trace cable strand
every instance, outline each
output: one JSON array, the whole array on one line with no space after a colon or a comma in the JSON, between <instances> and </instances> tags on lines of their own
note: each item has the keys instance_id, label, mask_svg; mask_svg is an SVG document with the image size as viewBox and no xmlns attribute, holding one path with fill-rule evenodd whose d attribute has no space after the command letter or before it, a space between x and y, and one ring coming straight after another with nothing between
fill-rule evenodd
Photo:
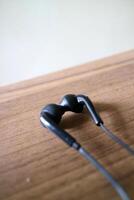
<instances>
[{"instance_id":1,"label":"cable strand","mask_svg":"<svg viewBox=\"0 0 134 200\"><path fill-rule=\"evenodd\" d=\"M122 140L120 139L111 131L103 124L100 124L100 127L106 135L107 135L114 141L120 145L127 150L130 154L134 156L134 149L132 148L126 143Z\"/></svg>"},{"instance_id":2,"label":"cable strand","mask_svg":"<svg viewBox=\"0 0 134 200\"><path fill-rule=\"evenodd\" d=\"M78 150L81 155L86 159L92 163L95 167L95 168L99 170L111 184L121 198L123 200L131 200L128 196L126 192L123 188L118 182L118 181L114 179L112 175L99 163L93 156L82 147L81 146L79 150Z\"/></svg>"}]
</instances>

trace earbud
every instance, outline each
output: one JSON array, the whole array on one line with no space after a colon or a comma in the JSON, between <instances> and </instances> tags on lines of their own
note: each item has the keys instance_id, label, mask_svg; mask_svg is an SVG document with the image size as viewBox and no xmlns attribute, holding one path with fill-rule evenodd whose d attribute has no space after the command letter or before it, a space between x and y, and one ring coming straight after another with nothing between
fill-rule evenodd
<instances>
[{"instance_id":1,"label":"earbud","mask_svg":"<svg viewBox=\"0 0 134 200\"><path fill-rule=\"evenodd\" d=\"M79 102L78 103L77 96L72 94L67 94L69 95L65 95L62 99L59 105L55 104L49 104L45 107L43 108L41 112L41 116L44 116L44 114L47 114L49 118L55 122L55 123L59 124L61 120L62 116L65 112L69 111L77 113L81 113L83 110L83 104Z\"/></svg>"},{"instance_id":2,"label":"earbud","mask_svg":"<svg viewBox=\"0 0 134 200\"><path fill-rule=\"evenodd\" d=\"M83 108L83 104L79 103L76 95L69 94L69 95L64 96L60 104L60 105L53 104L49 104L45 107L42 110L40 116L40 120L43 126L49 129L54 133L66 143L70 146L75 148L76 149L80 148L80 144L68 133L60 128L58 125L60 122L62 117L65 112L70 111L77 113L78 113L82 112Z\"/></svg>"},{"instance_id":3,"label":"earbud","mask_svg":"<svg viewBox=\"0 0 134 200\"><path fill-rule=\"evenodd\" d=\"M65 112L65 111L64 107L60 106L61 105L52 104L48 104L47 106L43 108L41 112L41 116L44 116L44 114L48 115L48 117L56 123L58 124L60 121L62 117L62 116Z\"/></svg>"},{"instance_id":4,"label":"earbud","mask_svg":"<svg viewBox=\"0 0 134 200\"><path fill-rule=\"evenodd\" d=\"M83 104L79 102L78 101L77 96L72 94L67 94L69 95L65 95L62 99L60 103L60 105L62 105L65 109L66 107L66 111L69 111L77 113L81 113L83 110Z\"/></svg>"},{"instance_id":5,"label":"earbud","mask_svg":"<svg viewBox=\"0 0 134 200\"><path fill-rule=\"evenodd\" d=\"M49 129L53 132L65 142L70 146L72 146L75 148L81 147L80 146L72 136L68 133L60 128L58 125L60 122L65 112L69 111L77 113L81 113L83 111L83 107L85 106L89 112L91 117L96 125L101 126L99 125L103 123L100 117L97 113L90 99L87 97L83 95L78 95L68 94L63 97L59 105L55 104L49 104L45 107L42 110L40 116L40 120L43 126Z\"/></svg>"},{"instance_id":6,"label":"earbud","mask_svg":"<svg viewBox=\"0 0 134 200\"><path fill-rule=\"evenodd\" d=\"M90 97L88 97L84 95L77 95L77 101L82 104L85 105L85 106L89 113L94 123L98 126L99 126L104 123L103 122L103 121L100 116L97 112L92 102L89 98Z\"/></svg>"}]
</instances>

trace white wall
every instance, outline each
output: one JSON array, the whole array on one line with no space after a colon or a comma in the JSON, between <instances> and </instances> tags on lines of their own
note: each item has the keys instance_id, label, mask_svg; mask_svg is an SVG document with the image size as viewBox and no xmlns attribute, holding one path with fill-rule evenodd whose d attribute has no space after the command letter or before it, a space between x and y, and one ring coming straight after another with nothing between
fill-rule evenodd
<instances>
[{"instance_id":1,"label":"white wall","mask_svg":"<svg viewBox=\"0 0 134 200\"><path fill-rule=\"evenodd\" d=\"M65 0L0 0L0 84L7 84L47 73L71 66L75 65L116 53L134 48L134 0Z\"/></svg>"}]
</instances>

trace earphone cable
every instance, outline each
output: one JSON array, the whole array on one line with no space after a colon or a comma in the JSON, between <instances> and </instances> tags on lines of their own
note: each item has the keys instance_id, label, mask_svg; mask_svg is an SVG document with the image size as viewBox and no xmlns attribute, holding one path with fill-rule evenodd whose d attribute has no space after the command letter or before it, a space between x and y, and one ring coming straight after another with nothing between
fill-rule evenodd
<instances>
[{"instance_id":1,"label":"earphone cable","mask_svg":"<svg viewBox=\"0 0 134 200\"><path fill-rule=\"evenodd\" d=\"M105 125L101 123L100 126L100 127L103 131L104 133L108 135L111 139L120 145L124 148L131 154L134 156L134 149L133 149L127 144L122 140L117 137L113 132L108 129Z\"/></svg>"},{"instance_id":2,"label":"earphone cable","mask_svg":"<svg viewBox=\"0 0 134 200\"><path fill-rule=\"evenodd\" d=\"M95 156L93 156L82 147L80 147L79 150L78 150L81 155L86 159L92 163L95 167L95 168L99 170L111 184L113 187L117 192L121 198L123 200L130 200L130 199L127 194L123 188L118 182L118 181L114 179L112 175L101 165L102 164L98 162L94 157Z\"/></svg>"}]
</instances>

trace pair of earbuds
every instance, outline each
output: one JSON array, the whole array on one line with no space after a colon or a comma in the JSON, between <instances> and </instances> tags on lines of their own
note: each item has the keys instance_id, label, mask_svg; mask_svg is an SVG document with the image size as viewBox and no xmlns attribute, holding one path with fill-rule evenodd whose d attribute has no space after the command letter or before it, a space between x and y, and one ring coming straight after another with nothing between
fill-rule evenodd
<instances>
[{"instance_id":1,"label":"pair of earbuds","mask_svg":"<svg viewBox=\"0 0 134 200\"><path fill-rule=\"evenodd\" d=\"M82 147L80 143L72 136L67 132L60 127L60 125L59 125L63 115L66 113L64 112L70 111L76 113L82 113L85 106L87 110L92 119L93 122L99 127L113 140L127 150L130 154L134 156L134 149L133 149L127 144L119 138L113 133L105 126L103 121L98 113L95 108L92 102L89 98L89 97L84 95L80 95L68 94L63 97L60 103L61 104L49 104L43 108L40 114L40 120L43 127L47 128L66 143L68 145L76 150L85 158L93 164L106 178L112 185L115 189L121 198L123 200L130 200L130 199L127 194L123 188L118 182L118 181L114 179L112 175L104 168L104 166L95 159L95 157Z\"/></svg>"},{"instance_id":2,"label":"pair of earbuds","mask_svg":"<svg viewBox=\"0 0 134 200\"><path fill-rule=\"evenodd\" d=\"M59 125L60 122L64 113L68 111L70 111L76 113L82 113L85 104L92 118L96 125L101 126L99 125L104 123L103 122L99 115L96 111L90 99L87 97L83 95L77 95L69 94L64 96L59 105L55 104L50 104L43 108L40 115L40 120L43 125L44 126L49 129L53 132L59 137L66 143L70 146L79 148L80 146L72 136L68 133L60 128Z\"/></svg>"}]
</instances>

